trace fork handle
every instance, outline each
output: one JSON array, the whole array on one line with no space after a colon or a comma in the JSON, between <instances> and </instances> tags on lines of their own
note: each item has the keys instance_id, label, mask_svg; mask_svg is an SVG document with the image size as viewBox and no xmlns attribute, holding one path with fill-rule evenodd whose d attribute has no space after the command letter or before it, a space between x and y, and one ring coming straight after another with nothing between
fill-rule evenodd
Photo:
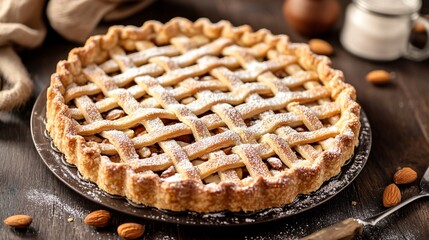
<instances>
[{"instance_id":1,"label":"fork handle","mask_svg":"<svg viewBox=\"0 0 429 240\"><path fill-rule=\"evenodd\" d=\"M429 197L429 193L424 192L420 192L419 194L414 196L399 204L394 207L387 209L387 210L380 213L364 220L364 222L374 226L376 224L381 220L388 216L399 209L420 198L425 197Z\"/></svg>"},{"instance_id":2,"label":"fork handle","mask_svg":"<svg viewBox=\"0 0 429 240\"><path fill-rule=\"evenodd\" d=\"M333 240L346 240L351 239L357 234L361 234L363 229L363 224L360 220L352 218L347 218L347 219L313 233L310 235L300 239L301 240L324 240L328 239Z\"/></svg>"}]
</instances>

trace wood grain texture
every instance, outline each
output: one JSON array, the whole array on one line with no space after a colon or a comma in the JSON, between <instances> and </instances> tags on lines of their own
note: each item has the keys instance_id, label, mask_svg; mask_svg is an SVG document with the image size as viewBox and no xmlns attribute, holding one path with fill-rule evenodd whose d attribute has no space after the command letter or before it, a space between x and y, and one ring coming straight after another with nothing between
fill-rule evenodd
<instances>
[{"instance_id":1,"label":"wood grain texture","mask_svg":"<svg viewBox=\"0 0 429 240\"><path fill-rule=\"evenodd\" d=\"M28 230L20 231L13 230L3 224L0 225L0 239L117 239L116 226L127 221L134 221L146 225L145 239L296 239L349 217L366 218L383 210L381 198L384 187L393 181L392 177L397 167L410 166L416 170L420 178L429 164L429 60L417 63L402 59L386 63L369 61L353 56L344 50L337 39L342 20L340 19L335 30L321 37L330 42L335 48L335 53L332 57L333 67L343 70L347 80L356 87L359 101L368 116L373 133L373 143L371 153L366 166L356 180L348 187L326 203L299 215L271 222L248 226L230 227L202 227L177 225L136 218L112 211L112 224L104 229L96 230L84 224L82 219L91 211L105 208L90 201L71 190L53 175L43 163L33 145L30 130L30 113L36 97L49 83L50 74L55 70L56 61L67 57L68 51L79 44L67 42L51 31L42 47L19 53L35 82L35 89L33 97L27 105L11 113L0 113L0 218L4 219L10 215L21 213L33 216L33 222ZM261 1L257 0L218 0L208 1L186 0L159 0L140 13L121 21L100 24L95 33L104 33L111 24L128 24L141 25L145 20L156 19L164 22L176 16L182 16L194 20L200 17L207 17L213 21L228 19L235 25L250 24L254 29L267 28L277 34L286 33L296 42L305 42L309 40L300 36L287 26L281 12L282 0ZM429 200L421 199L383 220L375 227L364 227L362 239L429 239ZM375 86L365 81L365 74L374 69L383 69L396 73L392 83L384 86ZM404 200L418 192L418 182L400 187ZM424 1L423 11L429 12L429 4ZM350 1L341 1L343 8ZM66 221L73 217L73 222Z\"/></svg>"}]
</instances>

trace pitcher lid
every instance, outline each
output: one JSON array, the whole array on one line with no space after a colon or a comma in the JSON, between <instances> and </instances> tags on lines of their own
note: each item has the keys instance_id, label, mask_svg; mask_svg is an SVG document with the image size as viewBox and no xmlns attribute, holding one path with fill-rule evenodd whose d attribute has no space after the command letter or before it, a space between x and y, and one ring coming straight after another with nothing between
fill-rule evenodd
<instances>
[{"instance_id":1,"label":"pitcher lid","mask_svg":"<svg viewBox=\"0 0 429 240\"><path fill-rule=\"evenodd\" d=\"M359 6L363 8L372 12L380 13L380 14L396 16L399 15L408 15L417 12L421 7L421 0L355 0L354 2Z\"/></svg>"}]
</instances>

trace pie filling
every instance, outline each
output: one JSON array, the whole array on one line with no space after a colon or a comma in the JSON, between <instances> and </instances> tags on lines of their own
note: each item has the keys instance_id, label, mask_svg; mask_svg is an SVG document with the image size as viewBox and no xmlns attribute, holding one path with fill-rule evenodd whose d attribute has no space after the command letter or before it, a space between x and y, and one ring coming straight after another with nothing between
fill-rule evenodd
<instances>
[{"instance_id":1,"label":"pie filling","mask_svg":"<svg viewBox=\"0 0 429 240\"><path fill-rule=\"evenodd\" d=\"M194 22L181 18L175 18L164 24L150 20L141 27L125 26L111 27L106 35L91 37L82 48L72 49L67 60L59 62L48 90L47 113L47 128L55 144L66 157L67 161L77 166L82 176L109 193L126 197L135 203L177 211L209 212L226 210L235 211L251 211L287 204L293 201L297 194L305 194L317 190L323 182L338 174L342 165L351 157L358 142L360 106L355 102L355 89L345 82L342 72L331 68L329 58L312 54L306 44L291 43L286 35L274 35L265 29L253 32L249 26L234 27L227 21L212 23L205 18Z\"/></svg>"}]
</instances>

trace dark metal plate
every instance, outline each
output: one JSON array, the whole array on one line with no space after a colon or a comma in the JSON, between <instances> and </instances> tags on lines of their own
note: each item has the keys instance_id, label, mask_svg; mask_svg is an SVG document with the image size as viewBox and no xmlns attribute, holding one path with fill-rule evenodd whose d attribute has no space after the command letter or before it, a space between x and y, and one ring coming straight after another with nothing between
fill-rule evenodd
<instances>
[{"instance_id":1,"label":"dark metal plate","mask_svg":"<svg viewBox=\"0 0 429 240\"><path fill-rule=\"evenodd\" d=\"M359 145L355 150L354 156L343 166L340 174L324 183L320 189L308 195L299 195L293 203L280 207L276 207L254 212L247 213L241 212L229 212L229 211L207 214L192 212L173 212L134 204L121 197L113 196L101 190L94 184L86 181L81 178L77 168L71 165L66 162L63 155L54 146L45 128L46 98L46 88L38 97L33 108L31 119L31 131L35 147L39 153L46 166L50 169L52 173L69 187L78 193L91 200L106 207L131 215L148 219L172 223L194 225L238 225L251 224L265 222L296 215L319 205L328 200L337 194L350 184L358 175L363 168L368 158L370 152L372 136L369 122L365 114L362 110L360 118L362 124L361 131L359 135Z\"/></svg>"}]
</instances>

